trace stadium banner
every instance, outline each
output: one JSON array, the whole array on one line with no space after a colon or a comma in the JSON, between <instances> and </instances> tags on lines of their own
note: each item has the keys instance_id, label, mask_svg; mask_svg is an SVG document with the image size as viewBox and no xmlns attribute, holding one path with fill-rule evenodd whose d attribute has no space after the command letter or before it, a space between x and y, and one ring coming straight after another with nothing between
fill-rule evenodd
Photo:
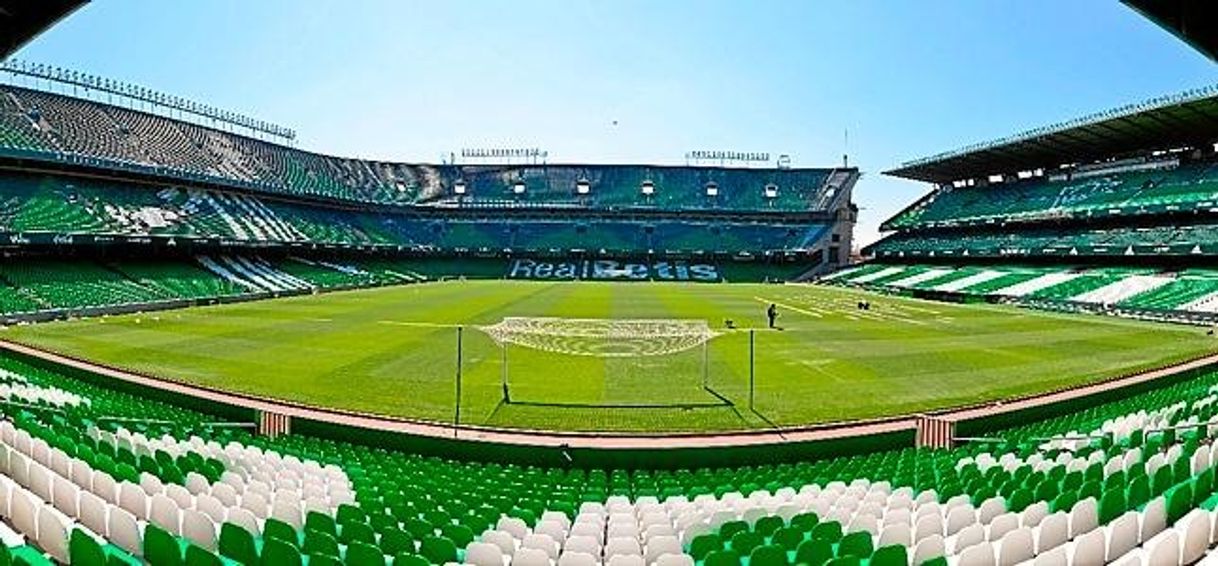
<instances>
[{"instance_id":1,"label":"stadium banner","mask_svg":"<svg viewBox=\"0 0 1218 566\"><path fill-rule=\"evenodd\" d=\"M680 260L640 261L624 261L600 259L565 261L550 261L531 259L517 259L509 261L506 279L557 280L682 281L701 282L719 282L723 278L717 265L706 263L697 263Z\"/></svg>"}]
</instances>

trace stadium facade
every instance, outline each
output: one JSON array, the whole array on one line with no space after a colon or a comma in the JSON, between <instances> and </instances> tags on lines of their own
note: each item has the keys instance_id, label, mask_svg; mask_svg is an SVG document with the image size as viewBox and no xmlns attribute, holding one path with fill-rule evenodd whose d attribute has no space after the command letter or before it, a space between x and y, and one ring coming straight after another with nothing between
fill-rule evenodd
<instances>
[{"instance_id":1,"label":"stadium facade","mask_svg":"<svg viewBox=\"0 0 1218 566\"><path fill-rule=\"evenodd\" d=\"M848 260L857 210L850 198L859 173L854 167L821 169L634 165L526 164L409 164L328 156L130 108L45 91L0 86L0 242L8 257L0 271L0 308L7 317L41 317L109 309L314 291L320 288L396 283L447 277L490 277L699 281L782 280L833 270Z\"/></svg>"}]
</instances>

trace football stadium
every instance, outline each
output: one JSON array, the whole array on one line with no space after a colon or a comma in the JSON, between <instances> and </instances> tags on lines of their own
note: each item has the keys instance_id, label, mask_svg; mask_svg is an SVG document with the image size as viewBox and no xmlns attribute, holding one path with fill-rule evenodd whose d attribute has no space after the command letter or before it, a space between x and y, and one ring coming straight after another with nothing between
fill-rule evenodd
<instances>
[{"instance_id":1,"label":"football stadium","mask_svg":"<svg viewBox=\"0 0 1218 566\"><path fill-rule=\"evenodd\" d=\"M432 161L371 159L311 150L291 128L90 72L19 58L41 33L114 4L81 0L0 1L0 565L307 566L863 566L1218 565L1218 86L1192 88L893 165L878 175L922 186L921 195L877 223L882 236L866 242L855 232L871 211L857 197L868 173L849 159L808 167L768 152L697 150L682 162L560 161L533 147L467 148ZM1218 60L1218 11L1205 2L1128 0L1116 7L1186 53Z\"/></svg>"}]
</instances>

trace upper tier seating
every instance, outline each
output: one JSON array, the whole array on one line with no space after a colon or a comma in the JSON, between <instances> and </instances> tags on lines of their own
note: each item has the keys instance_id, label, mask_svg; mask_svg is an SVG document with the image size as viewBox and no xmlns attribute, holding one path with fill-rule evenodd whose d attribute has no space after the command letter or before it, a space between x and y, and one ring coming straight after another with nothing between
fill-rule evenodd
<instances>
[{"instance_id":1,"label":"upper tier seating","mask_svg":"<svg viewBox=\"0 0 1218 566\"><path fill-rule=\"evenodd\" d=\"M854 170L568 165L476 166L396 164L326 156L236 135L169 118L82 99L11 86L0 86L0 152L59 160L93 160L99 165L138 169L190 179L213 181L255 191L364 203L452 206L461 201L464 206L559 207L612 209L636 207L666 209L715 209L745 211L787 211L832 210L855 174ZM463 196L455 192L459 180L467 189ZM589 191L579 195L577 187L586 183ZM643 184L649 184L652 194L644 194ZM717 194L707 195L712 186Z\"/></svg>"},{"instance_id":2,"label":"upper tier seating","mask_svg":"<svg viewBox=\"0 0 1218 566\"><path fill-rule=\"evenodd\" d=\"M1218 163L1195 163L1170 168L1089 176L1070 180L1054 181L1043 178L978 187L950 188L936 191L885 223L885 229L900 229L947 223L965 223L1117 215L1126 216L1151 212L1209 210L1218 200Z\"/></svg>"},{"instance_id":3,"label":"upper tier seating","mask_svg":"<svg viewBox=\"0 0 1218 566\"><path fill-rule=\"evenodd\" d=\"M1189 256L1218 254L1218 224L1199 221L1149 227L1127 226L1100 229L1083 226L1055 228L1034 228L999 232L918 230L897 233L871 245L869 249L879 258L939 255L966 255L972 257L1005 257L1013 255L1166 255Z\"/></svg>"},{"instance_id":4,"label":"upper tier seating","mask_svg":"<svg viewBox=\"0 0 1218 566\"><path fill-rule=\"evenodd\" d=\"M303 436L256 437L239 428L212 424L213 417L107 389L5 357L0 361L0 452L0 552L33 564L217 564L226 559L245 564L327 564L378 565L475 564L716 566L814 564L895 566L909 564L1192 564L1211 553L1215 542L1215 476L1218 403L1218 374L1210 371L1120 400L1088 406L1064 416L984 433L990 439L947 450L886 450L863 455L728 468L606 470L463 462Z\"/></svg>"},{"instance_id":5,"label":"upper tier seating","mask_svg":"<svg viewBox=\"0 0 1218 566\"><path fill-rule=\"evenodd\" d=\"M587 249L592 243L599 249L636 253L656 251L701 251L730 253L814 249L827 234L824 224L796 224L776 219L771 222L742 221L614 220L556 216L551 219L509 220L489 212L487 218L423 218L411 215L308 206L248 195L176 187L147 186L113 182L14 173L0 176L0 232L182 237L254 242L408 246L434 249L537 250Z\"/></svg>"}]
</instances>

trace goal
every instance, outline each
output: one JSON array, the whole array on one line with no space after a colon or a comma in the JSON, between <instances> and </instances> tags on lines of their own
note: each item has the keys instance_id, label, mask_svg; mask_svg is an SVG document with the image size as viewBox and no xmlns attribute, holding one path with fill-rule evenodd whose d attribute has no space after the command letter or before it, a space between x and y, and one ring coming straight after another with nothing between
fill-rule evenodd
<instances>
[{"instance_id":1,"label":"goal","mask_svg":"<svg viewBox=\"0 0 1218 566\"><path fill-rule=\"evenodd\" d=\"M711 342L718 334L703 320L677 319L608 319L533 317L507 317L495 324L480 327L499 347L501 359L501 384L504 403L520 405L625 408L690 408L731 406L731 401L715 389Z\"/></svg>"}]
</instances>

